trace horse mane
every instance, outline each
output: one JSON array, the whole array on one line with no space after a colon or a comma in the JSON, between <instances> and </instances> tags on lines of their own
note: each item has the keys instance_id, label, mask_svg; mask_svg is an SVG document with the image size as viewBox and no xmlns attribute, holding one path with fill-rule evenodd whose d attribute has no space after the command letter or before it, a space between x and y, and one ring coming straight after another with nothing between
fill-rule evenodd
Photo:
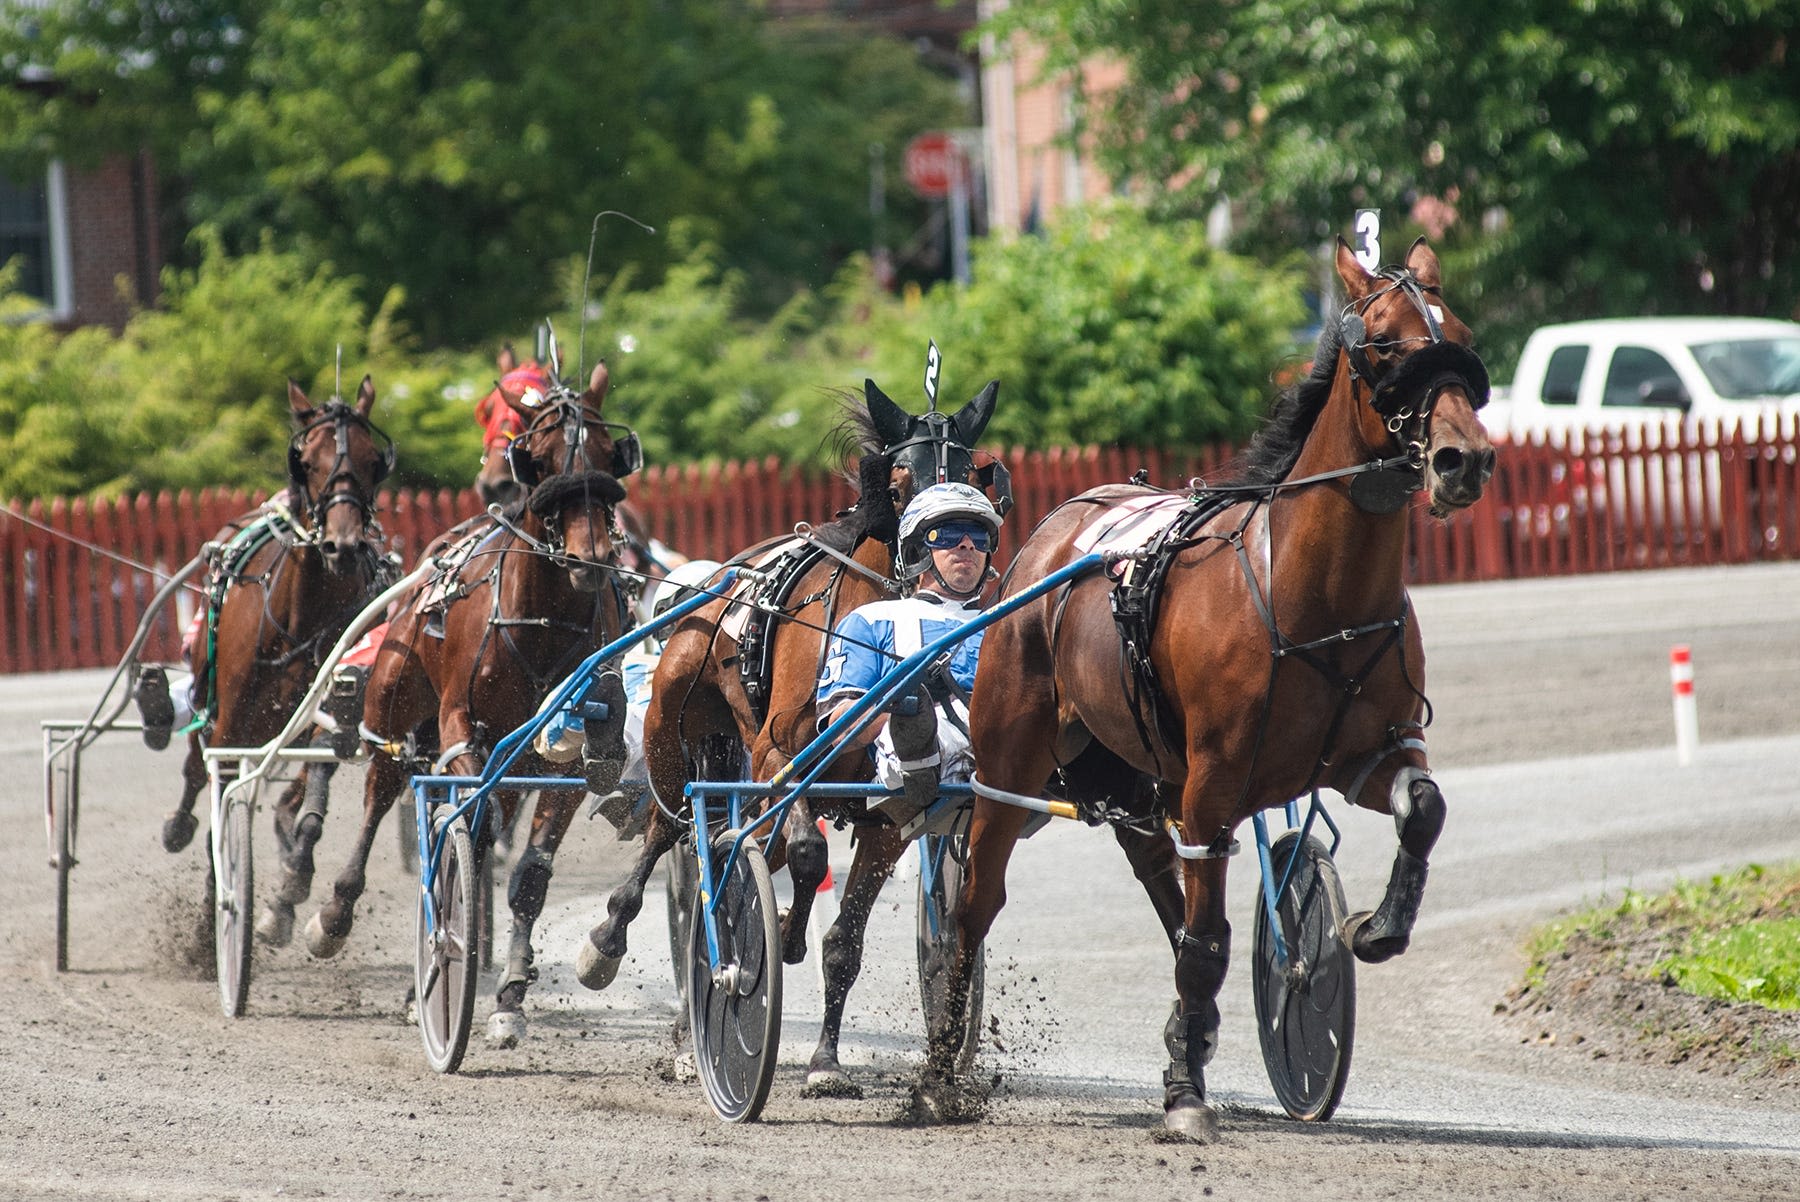
<instances>
[{"instance_id":1,"label":"horse mane","mask_svg":"<svg viewBox=\"0 0 1800 1202\"><path fill-rule=\"evenodd\" d=\"M1336 321L1326 322L1316 346L1310 374L1280 394L1237 465L1234 477L1221 483L1225 488L1278 483L1288 476L1329 397L1343 336Z\"/></svg>"},{"instance_id":2,"label":"horse mane","mask_svg":"<svg viewBox=\"0 0 1800 1202\"><path fill-rule=\"evenodd\" d=\"M542 480L530 493L527 503L530 510L542 520L548 520L561 512L572 498L596 496L605 504L616 505L625 499L626 490L611 474L595 471L555 475Z\"/></svg>"},{"instance_id":3,"label":"horse mane","mask_svg":"<svg viewBox=\"0 0 1800 1202\"><path fill-rule=\"evenodd\" d=\"M848 389L825 389L839 400L840 415L822 439L821 446L827 453L829 462L840 465L856 462L866 455L881 452L885 442L876 428L865 398L859 392ZM859 482L853 469L840 466L837 470L839 475L854 488Z\"/></svg>"}]
</instances>

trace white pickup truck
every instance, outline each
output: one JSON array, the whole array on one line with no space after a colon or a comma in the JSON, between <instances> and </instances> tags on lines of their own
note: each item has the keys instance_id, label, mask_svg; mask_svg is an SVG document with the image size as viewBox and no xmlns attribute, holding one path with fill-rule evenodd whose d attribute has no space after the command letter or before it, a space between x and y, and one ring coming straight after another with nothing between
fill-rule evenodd
<instances>
[{"instance_id":1,"label":"white pickup truck","mask_svg":"<svg viewBox=\"0 0 1800 1202\"><path fill-rule=\"evenodd\" d=\"M1716 420L1724 429L1771 412L1800 416L1800 323L1754 318L1692 317L1601 319L1540 327L1528 337L1510 388L1496 391L1494 400L1481 414L1492 435L1516 438L1530 433L1580 430L1615 430L1680 421L1690 433Z\"/></svg>"}]
</instances>

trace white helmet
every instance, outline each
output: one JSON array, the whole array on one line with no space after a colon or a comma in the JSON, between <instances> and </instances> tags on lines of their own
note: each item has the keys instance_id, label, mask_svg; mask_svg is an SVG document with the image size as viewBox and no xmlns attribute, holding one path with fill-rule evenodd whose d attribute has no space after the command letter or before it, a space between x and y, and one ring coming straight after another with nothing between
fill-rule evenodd
<instances>
[{"instance_id":1,"label":"white helmet","mask_svg":"<svg viewBox=\"0 0 1800 1202\"><path fill-rule=\"evenodd\" d=\"M922 574L930 562L930 554L925 545L925 534L946 521L957 519L971 520L985 526L996 543L1002 522L1001 516L982 491L965 483L939 483L920 491L905 508L899 523L899 560L897 568L901 581L912 580Z\"/></svg>"},{"instance_id":2,"label":"white helmet","mask_svg":"<svg viewBox=\"0 0 1800 1202\"><path fill-rule=\"evenodd\" d=\"M674 568L658 585L654 594L651 609L652 618L659 617L681 601L686 599L697 586L703 585L721 569L720 562L704 559L695 559L686 562Z\"/></svg>"}]
</instances>

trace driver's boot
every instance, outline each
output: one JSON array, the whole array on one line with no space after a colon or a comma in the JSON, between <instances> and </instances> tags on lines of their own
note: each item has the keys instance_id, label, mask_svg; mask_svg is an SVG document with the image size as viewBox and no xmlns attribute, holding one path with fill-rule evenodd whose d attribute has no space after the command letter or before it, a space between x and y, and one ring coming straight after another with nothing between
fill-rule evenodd
<instances>
[{"instance_id":1,"label":"driver's boot","mask_svg":"<svg viewBox=\"0 0 1800 1202\"><path fill-rule=\"evenodd\" d=\"M918 706L915 713L891 712L888 721L894 750L902 771L903 795L877 802L875 808L887 815L896 826L903 826L937 800L940 782L940 758L937 741L937 713L929 695L921 687L912 696Z\"/></svg>"}]
</instances>

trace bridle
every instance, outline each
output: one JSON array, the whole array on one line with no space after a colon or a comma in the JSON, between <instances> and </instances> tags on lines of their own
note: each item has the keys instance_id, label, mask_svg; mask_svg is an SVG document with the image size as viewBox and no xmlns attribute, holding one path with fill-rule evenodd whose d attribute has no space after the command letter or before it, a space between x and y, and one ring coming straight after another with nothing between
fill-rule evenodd
<instances>
[{"instance_id":1,"label":"bridle","mask_svg":"<svg viewBox=\"0 0 1800 1202\"><path fill-rule=\"evenodd\" d=\"M1407 496L1423 488L1431 419L1438 398L1451 387L1462 389L1477 411L1489 400L1490 383L1484 363L1472 349L1444 337L1441 306L1427 297L1442 298L1439 287L1423 285L1409 268L1389 266L1376 273L1387 285L1345 305L1338 316L1338 334L1350 372L1353 399L1359 399L1363 387L1369 390L1368 404L1381 416L1390 437L1402 453L1401 457L1358 466L1351 484L1352 497L1361 508L1375 513L1392 512L1404 505ZM1400 339L1370 338L1364 316L1375 301L1398 290L1423 318L1428 333ZM1393 354L1397 348L1421 342L1385 371L1370 353Z\"/></svg>"},{"instance_id":2,"label":"bridle","mask_svg":"<svg viewBox=\"0 0 1800 1202\"><path fill-rule=\"evenodd\" d=\"M977 465L975 452L958 441L949 415L933 410L913 419L914 426L906 439L883 447L883 453L893 455L897 466L907 467L917 479L926 474L930 477L927 483L970 482L984 490L991 489L996 510L1003 518L1014 504L1009 469L996 457L989 457L988 462ZM923 455L915 449L911 455L901 454L913 448L929 448L930 473L921 473Z\"/></svg>"},{"instance_id":3,"label":"bridle","mask_svg":"<svg viewBox=\"0 0 1800 1202\"><path fill-rule=\"evenodd\" d=\"M316 540L322 535L326 515L332 507L348 504L357 506L365 530L374 525L374 491L393 469L396 454L391 439L363 414L343 401L334 399L310 415L289 441L288 462L290 480L308 520L307 540ZM335 458L318 496L312 494L302 448L309 434L330 422L335 428ZM362 427L378 448L377 460L366 490L359 480L350 456L349 437L352 426Z\"/></svg>"},{"instance_id":4,"label":"bridle","mask_svg":"<svg viewBox=\"0 0 1800 1202\"><path fill-rule=\"evenodd\" d=\"M527 492L534 487L542 475L532 448L532 443L560 429L564 443L563 461L557 471L569 475L587 461L587 443L591 431L598 430L612 442L610 473L618 480L637 471L643 464L641 444L636 433L629 426L605 421L589 411L579 395L565 385L556 384L546 399L547 404L524 431L513 438L506 449L506 461L513 477Z\"/></svg>"}]
</instances>

